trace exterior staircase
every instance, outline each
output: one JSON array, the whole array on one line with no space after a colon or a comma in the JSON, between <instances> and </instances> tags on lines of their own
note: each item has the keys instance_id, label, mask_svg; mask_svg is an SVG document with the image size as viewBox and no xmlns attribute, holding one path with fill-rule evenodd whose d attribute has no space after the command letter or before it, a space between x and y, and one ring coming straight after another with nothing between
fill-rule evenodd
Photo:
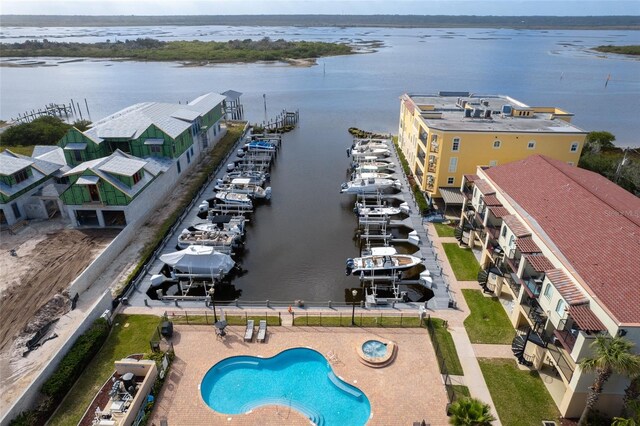
<instances>
[{"instance_id":1,"label":"exterior staircase","mask_svg":"<svg viewBox=\"0 0 640 426\"><path fill-rule=\"evenodd\" d=\"M525 332L521 330L517 330L516 336L514 338L511 345L512 351L520 364L530 367L534 364L533 363L525 354L525 350L528 340L530 332L530 329Z\"/></svg>"},{"instance_id":2,"label":"exterior staircase","mask_svg":"<svg viewBox=\"0 0 640 426\"><path fill-rule=\"evenodd\" d=\"M487 286L489 274L489 272L485 270L482 270L478 272L477 279L478 283L480 284L482 288L484 293L492 293L492 289L491 291Z\"/></svg>"}]
</instances>

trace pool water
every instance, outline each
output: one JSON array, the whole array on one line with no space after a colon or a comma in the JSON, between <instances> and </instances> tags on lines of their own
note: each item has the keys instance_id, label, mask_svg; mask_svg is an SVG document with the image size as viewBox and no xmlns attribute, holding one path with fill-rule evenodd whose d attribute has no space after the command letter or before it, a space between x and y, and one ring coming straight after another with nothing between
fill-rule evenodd
<instances>
[{"instance_id":1,"label":"pool water","mask_svg":"<svg viewBox=\"0 0 640 426\"><path fill-rule=\"evenodd\" d=\"M214 365L205 375L201 384L200 391L205 403L215 411L226 414L242 414L261 406L274 405L289 407L302 413L317 425L365 425L371 414L370 403L366 395L357 388L343 381L334 374L326 358L317 351L305 347L286 350L271 358L260 358L249 356L239 356L227 358Z\"/></svg>"},{"instance_id":2,"label":"pool water","mask_svg":"<svg viewBox=\"0 0 640 426\"><path fill-rule=\"evenodd\" d=\"M382 357L386 355L387 351L387 345L377 340L370 340L365 342L362 346L362 350L364 354L370 357Z\"/></svg>"}]
</instances>

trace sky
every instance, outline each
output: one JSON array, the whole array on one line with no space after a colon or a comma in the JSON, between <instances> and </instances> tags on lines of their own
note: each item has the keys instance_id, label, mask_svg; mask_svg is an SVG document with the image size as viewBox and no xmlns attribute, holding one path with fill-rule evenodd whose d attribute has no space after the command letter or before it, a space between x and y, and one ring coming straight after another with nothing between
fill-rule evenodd
<instances>
[{"instance_id":1,"label":"sky","mask_svg":"<svg viewBox=\"0 0 640 426\"><path fill-rule=\"evenodd\" d=\"M0 0L0 14L80 15L232 15L255 14L350 14L449 15L546 15L569 16L602 15L640 15L640 0L474 0L276 0L133 0Z\"/></svg>"}]
</instances>

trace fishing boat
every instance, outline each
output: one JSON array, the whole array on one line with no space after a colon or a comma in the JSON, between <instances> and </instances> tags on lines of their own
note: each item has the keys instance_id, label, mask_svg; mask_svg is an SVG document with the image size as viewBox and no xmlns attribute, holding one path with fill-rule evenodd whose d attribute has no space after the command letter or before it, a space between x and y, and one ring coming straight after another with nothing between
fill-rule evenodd
<instances>
[{"instance_id":1,"label":"fishing boat","mask_svg":"<svg viewBox=\"0 0 640 426\"><path fill-rule=\"evenodd\" d=\"M385 147L379 148L371 148L366 147L362 148L352 148L351 153L352 157L357 159L367 157L375 157L379 158L391 156L391 152L389 148Z\"/></svg>"},{"instance_id":2,"label":"fishing boat","mask_svg":"<svg viewBox=\"0 0 640 426\"><path fill-rule=\"evenodd\" d=\"M352 148L370 149L374 149L381 148L388 149L389 145L380 139L355 139L352 145Z\"/></svg>"},{"instance_id":3,"label":"fishing boat","mask_svg":"<svg viewBox=\"0 0 640 426\"><path fill-rule=\"evenodd\" d=\"M269 173L267 173L256 171L235 171L225 174L222 179L218 179L216 182L220 184L225 183L231 183L232 180L238 178L246 178L250 179L250 184L262 186L270 179Z\"/></svg>"},{"instance_id":4,"label":"fishing boat","mask_svg":"<svg viewBox=\"0 0 640 426\"><path fill-rule=\"evenodd\" d=\"M211 222L196 224L188 228L189 230L210 231L222 230L223 231L232 232L244 238L247 219L242 215L215 215L207 218Z\"/></svg>"},{"instance_id":5,"label":"fishing boat","mask_svg":"<svg viewBox=\"0 0 640 426\"><path fill-rule=\"evenodd\" d=\"M356 211L359 216L369 217L390 216L401 214L403 212L401 208L397 207L383 206L367 206L361 203L356 203Z\"/></svg>"},{"instance_id":6,"label":"fishing boat","mask_svg":"<svg viewBox=\"0 0 640 426\"><path fill-rule=\"evenodd\" d=\"M222 204L228 206L240 207L252 209L253 208L253 204L251 200L247 194L241 194L232 192L224 191L220 191L215 194L214 204Z\"/></svg>"},{"instance_id":7,"label":"fishing boat","mask_svg":"<svg viewBox=\"0 0 640 426\"><path fill-rule=\"evenodd\" d=\"M250 178L235 178L229 183L217 183L213 191L224 191L242 194L247 194L249 197L259 199L271 199L271 187L264 188L256 184L252 184Z\"/></svg>"},{"instance_id":8,"label":"fishing boat","mask_svg":"<svg viewBox=\"0 0 640 426\"><path fill-rule=\"evenodd\" d=\"M389 173L369 172L365 172L357 173L359 172L356 172L352 173L352 180L363 179L375 178L384 179L388 179L397 180L393 175Z\"/></svg>"},{"instance_id":9,"label":"fishing boat","mask_svg":"<svg viewBox=\"0 0 640 426\"><path fill-rule=\"evenodd\" d=\"M341 193L356 194L375 193L382 191L393 189L401 189L401 184L397 180L388 179L368 178L370 179L359 179L343 183L341 187Z\"/></svg>"},{"instance_id":10,"label":"fishing boat","mask_svg":"<svg viewBox=\"0 0 640 426\"><path fill-rule=\"evenodd\" d=\"M398 254L386 254L384 255L372 255L347 259L346 264L346 275L356 275L361 273L368 274L379 272L400 271L409 269L421 263L421 259L412 255Z\"/></svg>"},{"instance_id":11,"label":"fishing boat","mask_svg":"<svg viewBox=\"0 0 640 426\"><path fill-rule=\"evenodd\" d=\"M275 152L278 148L277 143L270 142L263 140L259 140L257 141L253 141L248 143L244 145L245 150L250 151L258 151Z\"/></svg>"},{"instance_id":12,"label":"fishing boat","mask_svg":"<svg viewBox=\"0 0 640 426\"><path fill-rule=\"evenodd\" d=\"M234 250L239 249L242 245L242 235L232 231L216 230L194 230L184 229L178 237L178 248L183 249L195 245L208 246L212 247L218 251L229 254Z\"/></svg>"},{"instance_id":13,"label":"fishing boat","mask_svg":"<svg viewBox=\"0 0 640 426\"><path fill-rule=\"evenodd\" d=\"M175 278L215 278L220 279L229 273L235 267L235 262L230 255L220 252L209 246L203 246L193 245L179 251L165 254L158 258L171 269L171 276Z\"/></svg>"}]
</instances>

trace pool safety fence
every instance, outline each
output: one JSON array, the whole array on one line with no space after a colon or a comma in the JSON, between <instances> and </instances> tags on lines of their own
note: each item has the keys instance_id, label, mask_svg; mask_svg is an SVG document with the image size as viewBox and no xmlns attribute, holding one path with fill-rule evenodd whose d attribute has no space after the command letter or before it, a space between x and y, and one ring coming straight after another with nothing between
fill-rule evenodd
<instances>
[{"instance_id":1,"label":"pool safety fence","mask_svg":"<svg viewBox=\"0 0 640 426\"><path fill-rule=\"evenodd\" d=\"M268 311L262 312L258 311L244 312L226 312L219 306L215 313L211 310L191 311L166 311L163 317L165 321L169 321L175 325L214 325L216 321L225 320L229 326L245 326L249 320L253 319L256 324L261 320L266 320L269 326L278 326L282 324L281 313L277 311Z\"/></svg>"},{"instance_id":2,"label":"pool safety fence","mask_svg":"<svg viewBox=\"0 0 640 426\"><path fill-rule=\"evenodd\" d=\"M294 309L290 314L293 318L293 326L316 326L339 327L345 326L368 327L386 327L390 328L419 327L423 326L420 312L416 311L415 313L399 312L377 311L373 312L369 311L352 312L344 311L327 312L319 311L311 311L297 312Z\"/></svg>"},{"instance_id":3,"label":"pool safety fence","mask_svg":"<svg viewBox=\"0 0 640 426\"><path fill-rule=\"evenodd\" d=\"M446 365L445 358L436 336L435 324L428 315L425 321L428 330L431 342L435 352L439 367L445 387L449 403L447 407L447 413L448 411L449 405L456 401L460 397L456 392ZM442 324L446 327L447 323Z\"/></svg>"}]
</instances>

